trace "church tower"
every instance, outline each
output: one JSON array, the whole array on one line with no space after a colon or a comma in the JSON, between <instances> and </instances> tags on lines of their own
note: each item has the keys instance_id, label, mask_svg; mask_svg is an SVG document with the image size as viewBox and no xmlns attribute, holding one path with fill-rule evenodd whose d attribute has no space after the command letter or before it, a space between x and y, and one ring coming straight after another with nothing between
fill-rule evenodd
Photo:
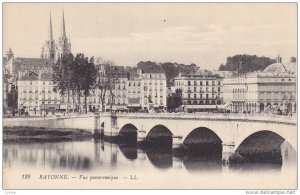
<instances>
[{"instance_id":1,"label":"church tower","mask_svg":"<svg viewBox=\"0 0 300 195\"><path fill-rule=\"evenodd\" d=\"M55 59L55 42L53 38L52 22L51 15L51 11L50 14L50 21L48 31L48 38L45 42L42 48L41 58Z\"/></svg>"},{"instance_id":2,"label":"church tower","mask_svg":"<svg viewBox=\"0 0 300 195\"><path fill-rule=\"evenodd\" d=\"M65 21L64 16L64 12L63 10L62 20L61 33L58 39L57 45L56 58L61 57L65 54L71 53L71 44L70 39L67 38L66 34Z\"/></svg>"}]
</instances>

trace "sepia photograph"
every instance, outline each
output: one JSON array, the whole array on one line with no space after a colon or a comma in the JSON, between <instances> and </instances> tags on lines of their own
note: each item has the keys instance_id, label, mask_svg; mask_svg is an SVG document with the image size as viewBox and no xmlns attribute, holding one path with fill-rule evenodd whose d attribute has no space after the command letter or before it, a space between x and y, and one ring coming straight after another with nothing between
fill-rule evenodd
<instances>
[{"instance_id":1,"label":"sepia photograph","mask_svg":"<svg viewBox=\"0 0 300 195\"><path fill-rule=\"evenodd\" d=\"M282 194L294 194L298 187L297 147L298 143L297 120L297 59L298 7L297 3L142 3L38 3L4 2L2 6L2 179L2 190L113 189L137 189L260 190L281 190ZM253 191L261 194L266 191Z\"/></svg>"}]
</instances>

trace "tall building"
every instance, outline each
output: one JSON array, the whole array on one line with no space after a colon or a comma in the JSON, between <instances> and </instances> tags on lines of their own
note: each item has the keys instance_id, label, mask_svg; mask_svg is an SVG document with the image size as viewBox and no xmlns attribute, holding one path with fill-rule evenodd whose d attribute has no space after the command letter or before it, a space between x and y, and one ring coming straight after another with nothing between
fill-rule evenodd
<instances>
[{"instance_id":1,"label":"tall building","mask_svg":"<svg viewBox=\"0 0 300 195\"><path fill-rule=\"evenodd\" d=\"M56 61L56 60L64 54L72 53L71 52L71 44L70 40L66 35L66 31L65 22L64 13L63 11L61 29L61 33L56 43L53 38L52 20L50 12L50 18L48 32L48 38L45 42L42 47L41 58L52 59Z\"/></svg>"},{"instance_id":2,"label":"tall building","mask_svg":"<svg viewBox=\"0 0 300 195\"><path fill-rule=\"evenodd\" d=\"M60 109L61 98L60 93L54 92L53 88L52 79L52 75L48 73L44 73L40 72L39 74L34 73L33 71L22 76L18 81L18 107L19 109L29 113L31 115L40 115L44 111L51 112Z\"/></svg>"},{"instance_id":3,"label":"tall building","mask_svg":"<svg viewBox=\"0 0 300 195\"><path fill-rule=\"evenodd\" d=\"M218 75L211 74L199 71L194 74L184 74L186 75L179 74L179 76L175 78L175 91L180 94L182 100L182 104L185 110L189 112L198 111L207 111L215 109L223 103L223 91L222 78Z\"/></svg>"},{"instance_id":4,"label":"tall building","mask_svg":"<svg viewBox=\"0 0 300 195\"><path fill-rule=\"evenodd\" d=\"M156 65L151 66L147 65L149 66L138 66L138 76L141 81L140 85L141 92L140 90L141 100L141 108L145 110L160 110L164 109L165 110L167 106L166 99L167 101L167 84L166 75L164 71L160 66Z\"/></svg>"},{"instance_id":5,"label":"tall building","mask_svg":"<svg viewBox=\"0 0 300 195\"><path fill-rule=\"evenodd\" d=\"M276 111L285 112L296 112L296 83L297 79L296 74L296 63L292 62L288 63L282 63L282 60L280 56L278 56L277 63L272 64L267 67L261 72L254 72L233 77L225 78L223 82L224 88L224 101L230 104L230 108L232 112L278 112Z\"/></svg>"}]
</instances>

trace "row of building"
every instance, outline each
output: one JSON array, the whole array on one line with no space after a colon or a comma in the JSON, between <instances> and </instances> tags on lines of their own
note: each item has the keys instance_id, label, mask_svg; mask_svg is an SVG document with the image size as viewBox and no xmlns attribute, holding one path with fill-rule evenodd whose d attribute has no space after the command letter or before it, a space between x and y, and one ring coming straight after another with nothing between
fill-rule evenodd
<instances>
[{"instance_id":1,"label":"row of building","mask_svg":"<svg viewBox=\"0 0 300 195\"><path fill-rule=\"evenodd\" d=\"M114 81L114 85L112 88L113 99L109 90L106 91L105 106L104 110L112 109L118 111L134 111L143 110L148 111L153 109L167 110L167 98L176 95L180 95L184 110L189 112L206 111L221 109L229 110L232 112L268 112L281 110L287 112L296 112L296 65L292 63L285 64L278 62L267 67L264 71L245 74L222 77L218 71L213 74L209 74L199 71L197 73L185 75L179 74L179 76L174 78L174 86L168 87L166 83L166 75L159 66L150 68L151 71L138 68L127 70L126 67L116 66L119 75ZM54 91L51 72L39 71L36 73L29 70L18 78L16 83L18 98L17 104L19 109L26 109L30 112L39 112L42 110L50 110L63 111L75 109L74 105L78 105L77 97L73 102L71 95L68 102L68 95L62 95ZM96 88L91 93L87 100L88 106L88 111L98 111L102 110L102 103L100 98L101 90ZM84 103L84 97L82 96L80 102ZM79 109L84 109L83 103Z\"/></svg>"},{"instance_id":2,"label":"row of building","mask_svg":"<svg viewBox=\"0 0 300 195\"><path fill-rule=\"evenodd\" d=\"M288 63L282 63L282 59L278 55L276 63L270 65L262 71L243 74L238 74L234 72L215 71L213 75L206 75L202 73L191 75L181 75L175 78L174 94L179 89L182 93L182 101L187 111L204 111L211 110L215 108L219 108L229 110L232 112L245 112L249 113L260 112L283 112L288 113L296 112L297 103L296 92L296 85L297 81L296 70L296 63L292 62Z\"/></svg>"},{"instance_id":3,"label":"row of building","mask_svg":"<svg viewBox=\"0 0 300 195\"><path fill-rule=\"evenodd\" d=\"M189 74L180 74L174 78L174 86L167 86L165 71L159 65L155 65L131 67L114 66L113 71L115 75L112 85L112 91L106 91L104 103L102 102L100 97L103 92L98 88L94 88L87 99L87 107L88 111L112 110L119 111L132 111L167 110L167 102L169 98L175 96L181 99L182 109L188 112L219 110L229 110L232 112L269 112L273 111L296 112L296 63L282 63L282 58L278 56L277 63L272 64L262 71L243 74L238 74L233 72L219 71L212 72L199 70L195 73ZM53 38L51 13L48 31L48 38L42 46L41 58L21 58L15 57L10 47L3 59L3 70L4 80L3 84L4 110L17 109L27 111L31 114L39 114L43 111L56 112L76 109L80 110L84 110L84 96L80 97L80 102L77 97L73 99L73 96L62 95L55 91L52 81L52 64L62 55L71 53L71 43L66 34L65 19L63 14L62 19L61 34L56 42ZM106 65L97 64L101 79L107 78L106 71Z\"/></svg>"}]
</instances>

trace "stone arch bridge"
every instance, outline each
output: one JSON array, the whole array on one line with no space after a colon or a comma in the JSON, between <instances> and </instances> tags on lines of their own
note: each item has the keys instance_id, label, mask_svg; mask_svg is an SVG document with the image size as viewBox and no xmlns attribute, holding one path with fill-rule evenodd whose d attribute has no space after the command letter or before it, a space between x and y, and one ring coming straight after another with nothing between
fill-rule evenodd
<instances>
[{"instance_id":1,"label":"stone arch bridge","mask_svg":"<svg viewBox=\"0 0 300 195\"><path fill-rule=\"evenodd\" d=\"M232 154L236 152L245 142L259 146L259 144L265 145L269 143L275 145L280 146L285 140L297 151L297 116L262 115L232 114L228 114L188 113L124 113L111 114L109 113L101 113L98 115L89 115L69 116L54 118L48 118L44 119L40 118L3 118L3 126L25 126L61 128L75 128L84 129L96 133L103 131L105 136L117 136L132 131L136 133L138 140L146 140L150 136L163 136L167 135L173 138L172 143L174 148L184 145L186 141L198 135L203 136L203 140L209 140L213 138L223 145L222 149L224 160Z\"/></svg>"},{"instance_id":2,"label":"stone arch bridge","mask_svg":"<svg viewBox=\"0 0 300 195\"><path fill-rule=\"evenodd\" d=\"M157 113L153 114L145 113L128 113L124 114L101 114L96 121L98 125L97 129L101 129L104 133L105 136L117 136L127 131L137 131L137 140L145 140L150 134L157 133L157 136L169 133L173 139L173 147L175 148L184 145L188 137L190 137L198 131L204 130L209 131L217 137L221 142L223 146L223 159L225 159L235 152L244 141L260 133L264 136L266 136L265 142L274 142L274 136L278 138L278 146L284 141L288 142L296 151L297 147L297 132L296 117L291 117L275 115L253 115L221 114L217 114L197 113L193 114L169 113ZM157 131L158 126L161 132Z\"/></svg>"}]
</instances>

